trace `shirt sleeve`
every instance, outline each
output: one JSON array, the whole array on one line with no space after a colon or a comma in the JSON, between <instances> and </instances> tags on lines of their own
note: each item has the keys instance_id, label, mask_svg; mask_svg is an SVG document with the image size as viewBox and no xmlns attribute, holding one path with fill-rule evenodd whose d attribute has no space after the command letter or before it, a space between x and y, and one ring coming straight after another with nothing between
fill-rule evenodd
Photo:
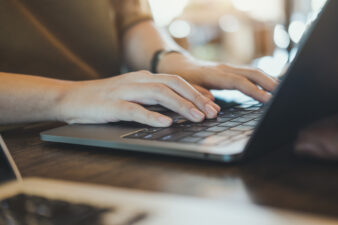
<instances>
[{"instance_id":1,"label":"shirt sleeve","mask_svg":"<svg viewBox=\"0 0 338 225\"><path fill-rule=\"evenodd\" d=\"M131 27L136 24L142 21L147 20L152 20L152 16L148 1L146 0L113 0L114 12L115 10L117 24L120 34L122 34Z\"/></svg>"}]
</instances>

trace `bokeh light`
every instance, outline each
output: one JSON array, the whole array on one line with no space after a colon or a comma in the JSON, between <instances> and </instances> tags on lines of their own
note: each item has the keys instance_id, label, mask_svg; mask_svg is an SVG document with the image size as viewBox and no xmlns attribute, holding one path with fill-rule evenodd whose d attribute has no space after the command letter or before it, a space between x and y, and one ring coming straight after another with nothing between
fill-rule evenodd
<instances>
[{"instance_id":1,"label":"bokeh light","mask_svg":"<svg viewBox=\"0 0 338 225\"><path fill-rule=\"evenodd\" d=\"M188 37L191 32L191 28L190 24L186 21L182 20L175 20L175 21L171 23L169 27L169 31L172 36L176 38L184 38Z\"/></svg>"},{"instance_id":2,"label":"bokeh light","mask_svg":"<svg viewBox=\"0 0 338 225\"><path fill-rule=\"evenodd\" d=\"M306 24L304 22L295 20L296 21L292 21L289 27L288 32L292 41L296 43L298 43L302 37L306 29Z\"/></svg>"},{"instance_id":3,"label":"bokeh light","mask_svg":"<svg viewBox=\"0 0 338 225\"><path fill-rule=\"evenodd\" d=\"M287 48L290 44L290 38L288 33L283 25L279 24L278 23L275 27L274 32L274 41L277 47L284 49Z\"/></svg>"}]
</instances>

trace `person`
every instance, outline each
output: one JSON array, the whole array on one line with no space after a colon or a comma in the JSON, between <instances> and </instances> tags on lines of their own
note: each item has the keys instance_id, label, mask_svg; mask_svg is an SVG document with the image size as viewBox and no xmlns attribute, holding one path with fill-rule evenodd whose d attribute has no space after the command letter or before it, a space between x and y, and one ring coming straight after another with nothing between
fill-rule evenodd
<instances>
[{"instance_id":1,"label":"person","mask_svg":"<svg viewBox=\"0 0 338 225\"><path fill-rule=\"evenodd\" d=\"M95 1L67 0L49 1L43 4L39 1L17 0L6 1L0 0L0 24L2 31L0 46L2 53L0 57L0 70L5 72L0 73L0 124L46 121L60 121L68 123L104 123L120 121L133 121L156 127L166 127L172 124L172 119L162 114L147 109L143 106L159 104L182 115L193 122L199 122L207 118L215 118L220 110L208 89L236 89L253 98L266 103L271 97L271 93L278 84L277 80L256 69L232 66L224 64L198 60L194 58L154 25L147 2L143 0L125 0ZM121 64L125 64L133 72L121 73Z\"/></svg>"}]
</instances>

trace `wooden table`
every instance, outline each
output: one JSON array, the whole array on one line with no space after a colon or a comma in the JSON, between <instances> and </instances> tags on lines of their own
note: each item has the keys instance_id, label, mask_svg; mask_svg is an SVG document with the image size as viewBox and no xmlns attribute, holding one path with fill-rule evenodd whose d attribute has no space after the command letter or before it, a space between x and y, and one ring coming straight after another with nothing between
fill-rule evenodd
<instances>
[{"instance_id":1,"label":"wooden table","mask_svg":"<svg viewBox=\"0 0 338 225\"><path fill-rule=\"evenodd\" d=\"M80 146L62 144L46 143L40 141L39 135L41 131L60 125L58 124L36 124L4 132L3 136L21 172L24 177L34 176L108 185L127 188L137 189L214 199L231 202L238 202L246 204L256 204L286 209L296 211L308 212L326 216L333 216L338 218L338 164L298 158L293 155L289 147L273 151L263 157L247 162L230 165L219 163L173 157Z\"/></svg>"}]
</instances>

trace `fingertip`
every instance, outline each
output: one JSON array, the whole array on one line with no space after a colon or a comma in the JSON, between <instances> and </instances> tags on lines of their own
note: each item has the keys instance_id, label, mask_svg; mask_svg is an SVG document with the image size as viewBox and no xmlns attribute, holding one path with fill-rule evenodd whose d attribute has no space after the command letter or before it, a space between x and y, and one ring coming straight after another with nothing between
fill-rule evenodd
<instances>
[{"instance_id":1,"label":"fingertip","mask_svg":"<svg viewBox=\"0 0 338 225\"><path fill-rule=\"evenodd\" d=\"M262 97L260 101L264 103L266 103L270 101L272 97L272 95L266 92L263 92Z\"/></svg>"},{"instance_id":2,"label":"fingertip","mask_svg":"<svg viewBox=\"0 0 338 225\"><path fill-rule=\"evenodd\" d=\"M196 122L200 122L204 120L205 116L202 112L195 108L191 108L190 111L190 113L193 117L193 121Z\"/></svg>"},{"instance_id":3,"label":"fingertip","mask_svg":"<svg viewBox=\"0 0 338 225\"><path fill-rule=\"evenodd\" d=\"M211 101L215 101L215 97L214 96L210 94L210 95L205 96L211 100Z\"/></svg>"},{"instance_id":4,"label":"fingertip","mask_svg":"<svg viewBox=\"0 0 338 225\"><path fill-rule=\"evenodd\" d=\"M221 111L221 107L217 104L213 102L212 103L218 113L219 112Z\"/></svg>"},{"instance_id":5,"label":"fingertip","mask_svg":"<svg viewBox=\"0 0 338 225\"><path fill-rule=\"evenodd\" d=\"M164 116L160 116L159 115L158 120L161 126L166 127L168 127L172 125L173 121L170 117Z\"/></svg>"},{"instance_id":6,"label":"fingertip","mask_svg":"<svg viewBox=\"0 0 338 225\"><path fill-rule=\"evenodd\" d=\"M210 104L206 104L205 109L207 113L207 118L210 119L216 118L218 114L217 110Z\"/></svg>"}]
</instances>

